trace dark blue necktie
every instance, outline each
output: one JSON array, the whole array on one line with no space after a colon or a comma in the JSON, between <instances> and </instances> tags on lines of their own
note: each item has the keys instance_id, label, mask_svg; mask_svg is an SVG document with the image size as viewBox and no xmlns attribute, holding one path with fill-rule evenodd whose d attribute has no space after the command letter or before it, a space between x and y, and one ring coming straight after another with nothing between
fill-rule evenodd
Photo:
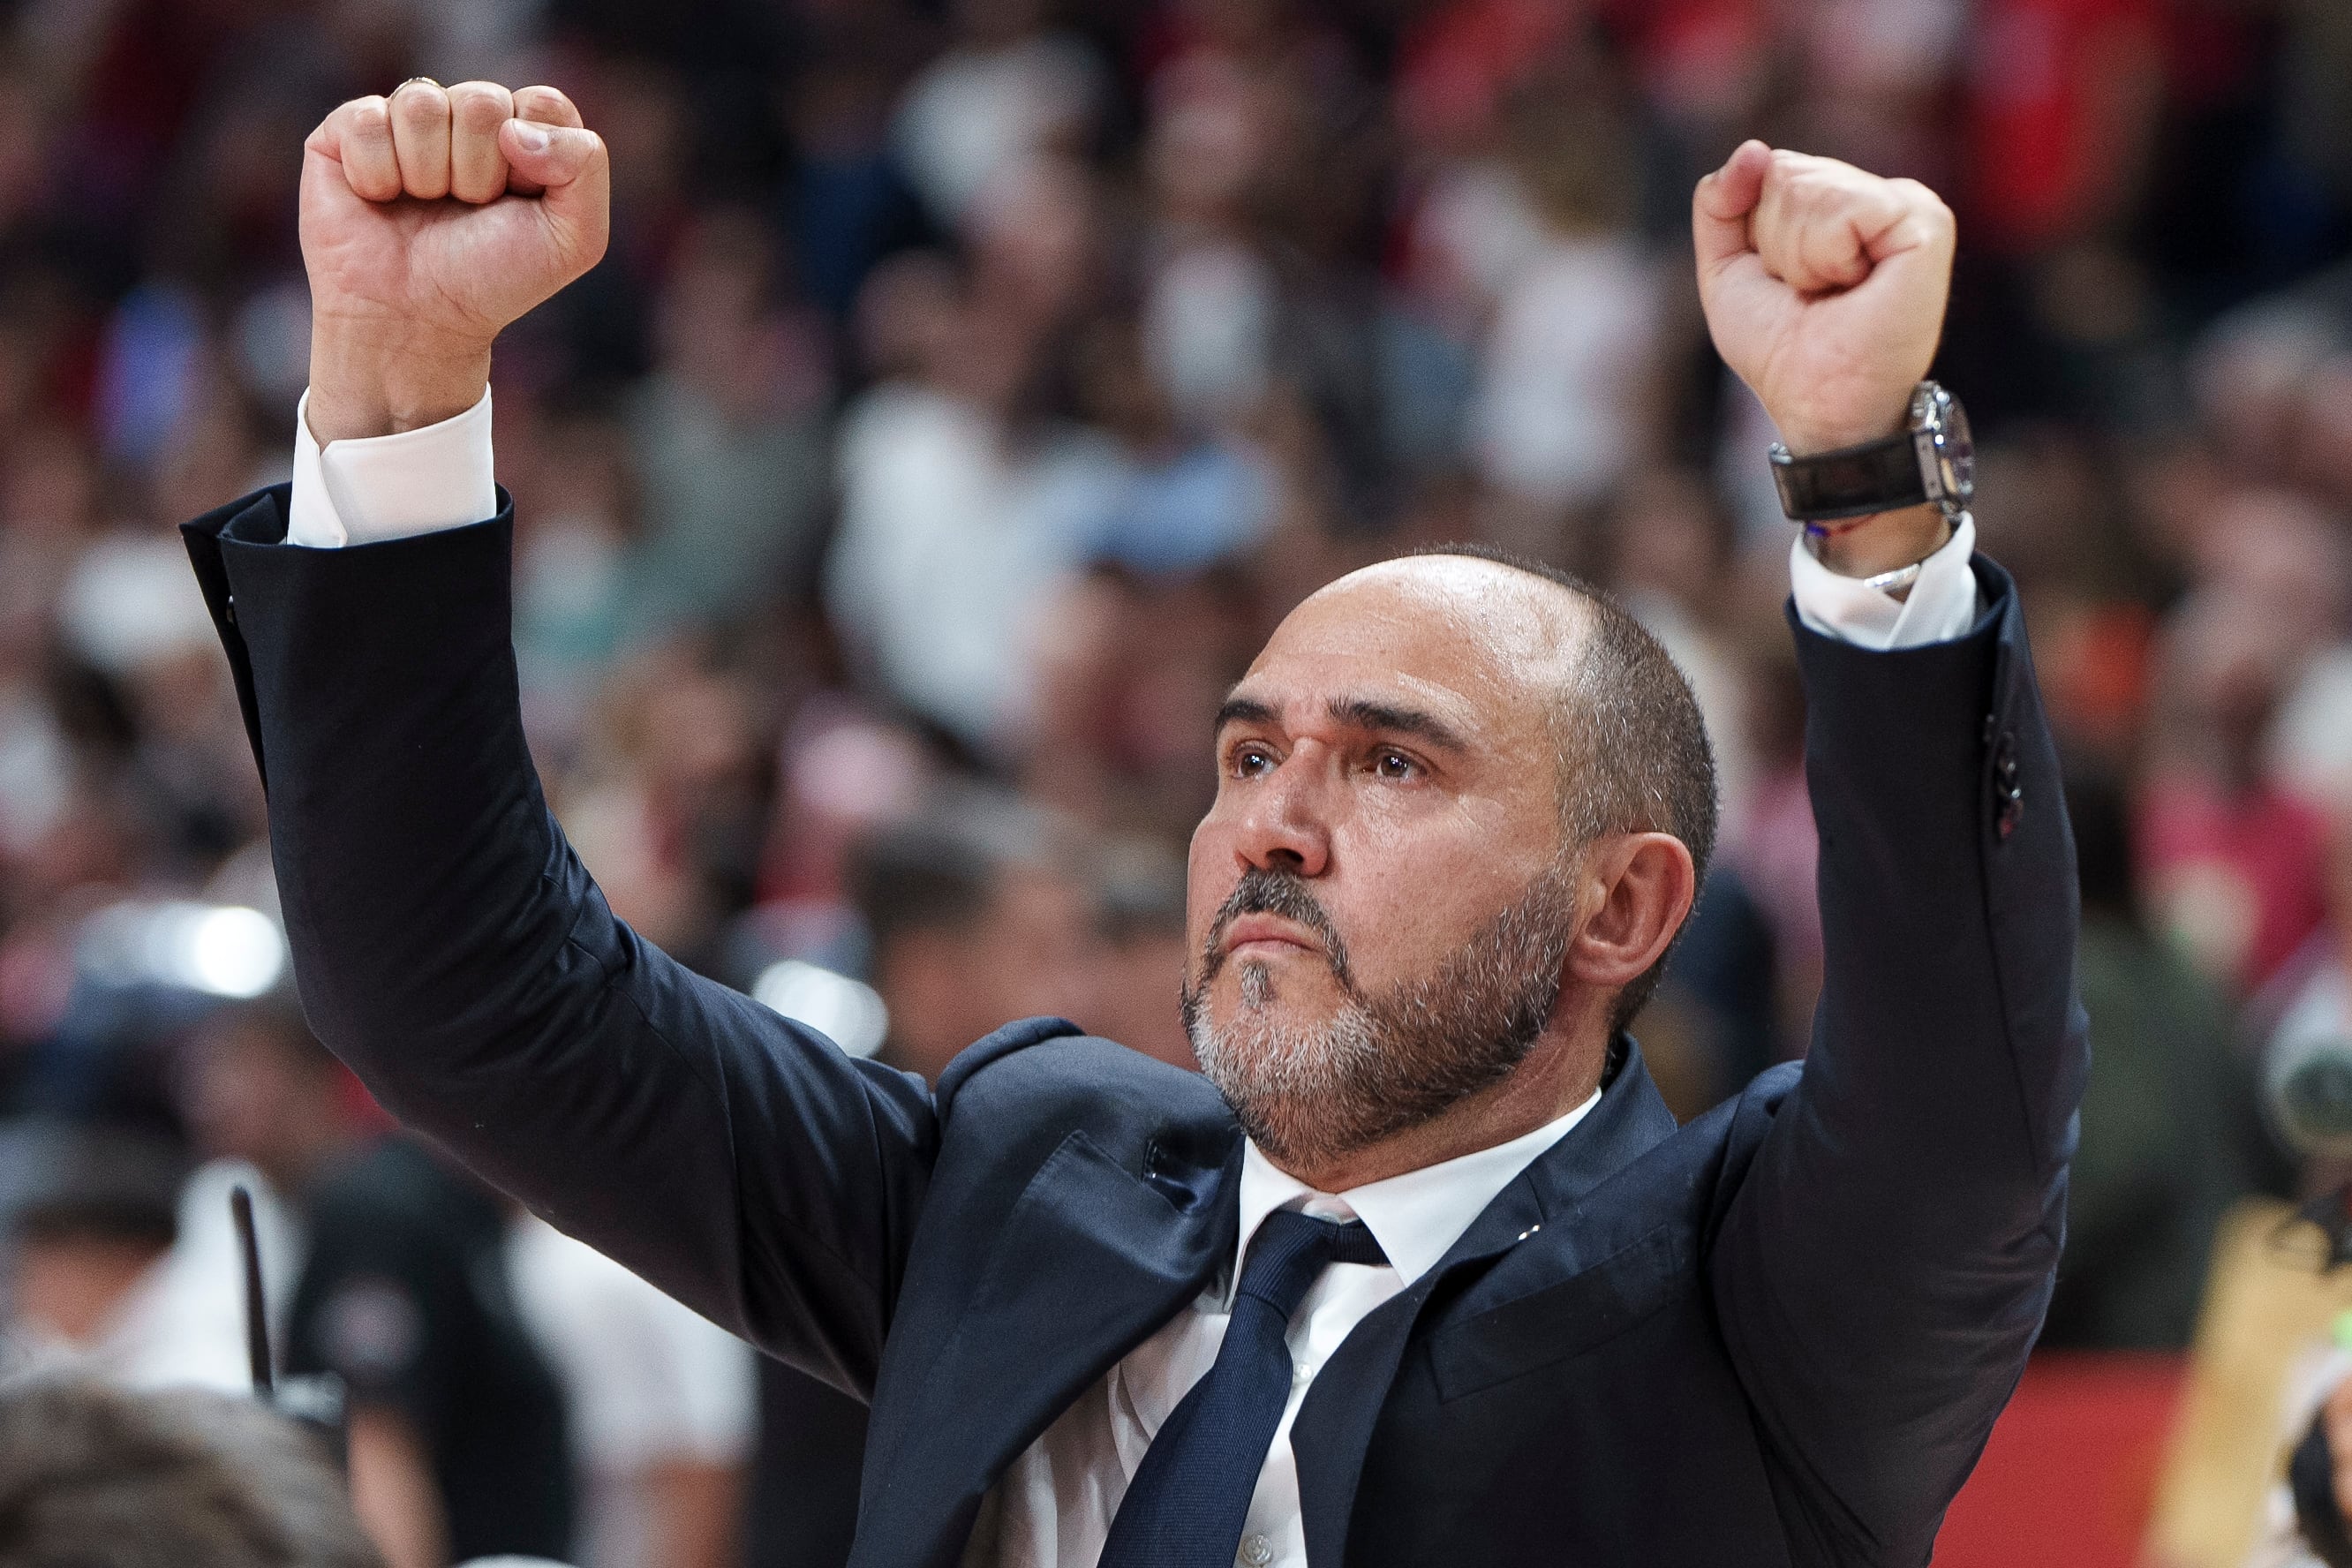
<instances>
[{"instance_id":1,"label":"dark blue necktie","mask_svg":"<svg viewBox=\"0 0 2352 1568\"><path fill-rule=\"evenodd\" d=\"M1267 1215L1252 1241L1240 1278L1224 1340L1213 1367L1171 1413L1148 1448L1118 1508L1098 1568L1233 1568L1253 1494L1292 1388L1293 1366L1286 1338L1289 1320L1316 1279L1333 1262L1381 1265L1388 1260L1362 1223L1336 1224L1292 1210Z\"/></svg>"}]
</instances>

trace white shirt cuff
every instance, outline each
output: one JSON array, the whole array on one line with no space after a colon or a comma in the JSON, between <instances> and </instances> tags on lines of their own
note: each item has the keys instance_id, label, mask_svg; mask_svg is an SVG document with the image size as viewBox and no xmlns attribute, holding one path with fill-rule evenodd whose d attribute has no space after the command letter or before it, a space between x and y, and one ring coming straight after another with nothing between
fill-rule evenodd
<instances>
[{"instance_id":1,"label":"white shirt cuff","mask_svg":"<svg viewBox=\"0 0 2352 1568\"><path fill-rule=\"evenodd\" d=\"M439 423L383 437L338 440L321 448L307 423L307 391L298 407L298 425L287 535L288 543L323 549L392 540L486 521L497 514L490 392L487 389L473 408Z\"/></svg>"},{"instance_id":2,"label":"white shirt cuff","mask_svg":"<svg viewBox=\"0 0 2352 1568\"><path fill-rule=\"evenodd\" d=\"M1881 652L1955 639L1967 634L1979 613L1979 592L1970 563L1977 536L1972 518L1964 513L1951 539L1925 560L1907 596L1900 600L1862 580L1834 574L1811 554L1801 533L1791 545L1790 566L1793 602L1802 624L1821 634Z\"/></svg>"}]
</instances>

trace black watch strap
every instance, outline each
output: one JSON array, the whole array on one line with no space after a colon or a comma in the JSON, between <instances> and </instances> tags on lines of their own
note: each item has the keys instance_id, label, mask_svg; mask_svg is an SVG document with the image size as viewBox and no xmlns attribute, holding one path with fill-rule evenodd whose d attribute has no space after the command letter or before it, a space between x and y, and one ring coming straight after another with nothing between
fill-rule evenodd
<instances>
[{"instance_id":1,"label":"black watch strap","mask_svg":"<svg viewBox=\"0 0 2352 1568\"><path fill-rule=\"evenodd\" d=\"M1771 468L1784 513L1796 521L1823 521L1856 517L1920 505L1928 500L1913 435L1908 431L1861 445L1799 458L1777 442L1770 450Z\"/></svg>"}]
</instances>

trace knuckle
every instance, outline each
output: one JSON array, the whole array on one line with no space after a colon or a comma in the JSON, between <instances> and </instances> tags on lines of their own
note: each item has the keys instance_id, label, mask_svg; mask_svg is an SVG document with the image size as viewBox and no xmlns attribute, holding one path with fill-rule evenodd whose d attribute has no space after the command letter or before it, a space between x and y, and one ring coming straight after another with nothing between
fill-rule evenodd
<instances>
[{"instance_id":1,"label":"knuckle","mask_svg":"<svg viewBox=\"0 0 2352 1568\"><path fill-rule=\"evenodd\" d=\"M411 125L426 125L447 119L450 107L450 98L446 90L424 82L403 89L391 100L391 107L404 123Z\"/></svg>"},{"instance_id":2,"label":"knuckle","mask_svg":"<svg viewBox=\"0 0 2352 1568\"><path fill-rule=\"evenodd\" d=\"M1923 211L1930 213L1941 213L1948 210L1942 199L1933 189L1918 180L1906 177L1892 182L1895 189L1913 205Z\"/></svg>"},{"instance_id":3,"label":"knuckle","mask_svg":"<svg viewBox=\"0 0 2352 1568\"><path fill-rule=\"evenodd\" d=\"M489 82L467 82L450 89L450 100L453 114L460 123L472 130L491 129L509 116L511 100L504 88Z\"/></svg>"},{"instance_id":4,"label":"knuckle","mask_svg":"<svg viewBox=\"0 0 2352 1568\"><path fill-rule=\"evenodd\" d=\"M514 94L519 111L526 107L541 116L570 120L578 119L576 110L568 97L558 89L541 84L530 86L519 90Z\"/></svg>"}]
</instances>

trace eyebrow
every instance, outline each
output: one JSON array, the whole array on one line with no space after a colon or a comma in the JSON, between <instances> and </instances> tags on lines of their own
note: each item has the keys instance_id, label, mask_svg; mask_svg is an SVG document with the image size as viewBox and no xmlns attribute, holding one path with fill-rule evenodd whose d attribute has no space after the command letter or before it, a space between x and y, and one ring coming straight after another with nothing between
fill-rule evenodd
<instances>
[{"instance_id":1,"label":"eyebrow","mask_svg":"<svg viewBox=\"0 0 2352 1568\"><path fill-rule=\"evenodd\" d=\"M1333 699L1327 709L1333 721L1362 730L1413 736L1441 749L1460 752L1466 745L1456 731L1428 712L1364 699Z\"/></svg>"},{"instance_id":2,"label":"eyebrow","mask_svg":"<svg viewBox=\"0 0 2352 1568\"><path fill-rule=\"evenodd\" d=\"M1228 726L1234 723L1272 724L1276 717L1275 710L1268 705L1257 700L1237 697L1227 697L1217 712L1213 732L1221 733Z\"/></svg>"},{"instance_id":3,"label":"eyebrow","mask_svg":"<svg viewBox=\"0 0 2352 1568\"><path fill-rule=\"evenodd\" d=\"M1434 716L1423 710L1363 698L1334 698L1326 708L1334 722L1360 730L1416 737L1440 749L1455 752L1466 750L1466 743L1456 731ZM1275 724L1278 716L1271 706L1258 700L1237 696L1228 698L1219 710L1214 728L1218 733L1233 723Z\"/></svg>"}]
</instances>

